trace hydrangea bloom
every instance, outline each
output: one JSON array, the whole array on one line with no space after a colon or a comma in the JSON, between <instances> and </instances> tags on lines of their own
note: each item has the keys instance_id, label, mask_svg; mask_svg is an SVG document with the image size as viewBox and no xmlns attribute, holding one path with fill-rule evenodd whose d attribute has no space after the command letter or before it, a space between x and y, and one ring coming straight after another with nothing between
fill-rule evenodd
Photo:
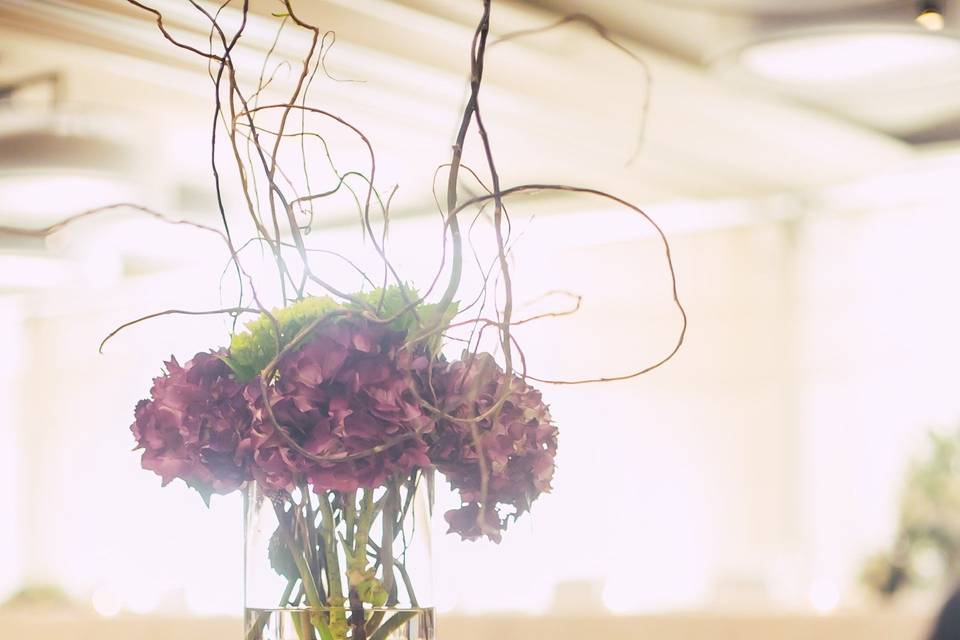
<instances>
[{"instance_id":1,"label":"hydrangea bloom","mask_svg":"<svg viewBox=\"0 0 960 640\"><path fill-rule=\"evenodd\" d=\"M405 334L354 316L320 324L305 344L281 357L275 378L266 391L273 417L284 432L279 433L267 410L259 380L252 381L245 393L255 412L252 433L254 477L270 491L289 491L305 480L317 491L332 490L346 491L381 486L387 478L430 465L422 435L434 426L412 391L412 374L428 366L426 357L414 358L400 349ZM348 456L373 450L377 453L354 458Z\"/></svg>"},{"instance_id":2,"label":"hydrangea bloom","mask_svg":"<svg viewBox=\"0 0 960 640\"><path fill-rule=\"evenodd\" d=\"M428 395L422 382L431 360L404 348L405 329L372 322L360 316L346 315L324 320L300 344L282 356L264 388L259 378L238 382L236 370L225 363L226 352L200 353L183 366L171 358L166 374L154 380L150 399L139 402L131 429L143 454L142 465L162 476L164 485L178 477L205 496L232 491L252 479L270 494L288 493L308 483L316 492L377 488L418 468L436 467L459 493L462 506L445 514L451 530L470 540L485 536L497 541L510 520L529 510L534 499L551 488L558 435L539 392L516 375L507 377L489 354L480 354L452 363L436 362ZM481 494L481 464L471 427L476 426L489 471L486 497ZM436 422L418 397L417 387L438 405L446 416ZM481 508L485 509L483 528L477 523ZM490 412L505 391L505 401Z\"/></svg>"},{"instance_id":3,"label":"hydrangea bloom","mask_svg":"<svg viewBox=\"0 0 960 640\"><path fill-rule=\"evenodd\" d=\"M228 367L216 353L198 353L182 367L173 356L166 364L167 373L154 379L150 399L141 400L135 408L135 421L131 427L139 449L143 449L142 466L160 475L164 485L179 477L200 492L208 502L211 493L227 493L236 489L249 478L247 463L250 448L245 431L250 422L250 412L243 395L243 386L234 380Z\"/></svg>"},{"instance_id":4,"label":"hydrangea bloom","mask_svg":"<svg viewBox=\"0 0 960 640\"><path fill-rule=\"evenodd\" d=\"M462 507L444 514L452 532L456 532L466 539L475 539L484 534L497 542L510 517L517 517L530 509L531 504L541 493L549 491L554 471L557 445L557 429L552 425L548 407L542 402L541 393L514 374L508 381L503 371L489 354L479 354L451 364L434 377L434 387L444 412L457 419L440 419L431 438L430 458L460 495ZM481 472L478 453L469 421L487 412L507 389L510 393L499 410L476 422L489 470L485 520L489 530L482 532L477 524L481 497Z\"/></svg>"}]
</instances>

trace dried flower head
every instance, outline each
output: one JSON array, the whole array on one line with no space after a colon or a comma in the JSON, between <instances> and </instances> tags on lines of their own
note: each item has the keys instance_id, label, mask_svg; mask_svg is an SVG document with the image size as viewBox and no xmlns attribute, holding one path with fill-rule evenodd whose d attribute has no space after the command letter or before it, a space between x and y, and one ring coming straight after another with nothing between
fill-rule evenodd
<instances>
[{"instance_id":1,"label":"dried flower head","mask_svg":"<svg viewBox=\"0 0 960 640\"><path fill-rule=\"evenodd\" d=\"M466 539L475 539L484 535L498 542L510 518L515 518L529 510L533 501L542 493L549 491L554 471L557 446L557 431L539 392L515 374L508 378L489 354L481 353L447 365L433 380L441 407L448 417L438 421L434 432L430 437L430 458L461 496L462 508L444 514L452 532L456 532ZM482 530L478 523L482 500L482 466L471 424L475 425L488 467L488 481ZM505 392L506 398L499 407L495 405Z\"/></svg>"},{"instance_id":2,"label":"dried flower head","mask_svg":"<svg viewBox=\"0 0 960 640\"><path fill-rule=\"evenodd\" d=\"M352 315L319 324L302 346L285 354L278 364L276 375L267 388L268 412L259 378L250 384L245 393L255 410L252 431L254 477L269 491L288 491L307 481L316 491L331 490L349 491L380 486L390 477L430 465L422 435L434 427L413 392L413 373L427 366L427 357L414 358L401 348L405 333Z\"/></svg>"},{"instance_id":3,"label":"dried flower head","mask_svg":"<svg viewBox=\"0 0 960 640\"><path fill-rule=\"evenodd\" d=\"M243 395L243 386L234 379L230 369L223 361L219 352L201 352L182 367L173 356L166 364L167 373L154 379L150 399L141 400L135 408L135 421L130 428L142 451L142 467L160 475L164 485L179 477L199 492L208 503L211 493L230 493L248 479L249 442L246 432L250 423L250 411Z\"/></svg>"}]
</instances>

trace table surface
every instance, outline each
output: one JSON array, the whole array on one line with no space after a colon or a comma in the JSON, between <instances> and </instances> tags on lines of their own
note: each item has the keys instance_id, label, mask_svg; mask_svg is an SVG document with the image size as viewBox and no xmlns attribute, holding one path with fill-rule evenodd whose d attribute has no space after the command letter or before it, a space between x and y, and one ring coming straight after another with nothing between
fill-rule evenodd
<instances>
[{"instance_id":1,"label":"table surface","mask_svg":"<svg viewBox=\"0 0 960 640\"><path fill-rule=\"evenodd\" d=\"M527 640L545 638L556 640L593 638L616 639L691 640L924 640L930 624L929 615L880 611L819 616L801 615L762 615L678 614L647 616L522 616L502 615L468 616L449 614L440 616L438 635L439 640ZM37 610L0 612L0 639L12 640L239 640L242 636L240 619L231 618L178 618L124 615L107 619L89 615Z\"/></svg>"}]
</instances>

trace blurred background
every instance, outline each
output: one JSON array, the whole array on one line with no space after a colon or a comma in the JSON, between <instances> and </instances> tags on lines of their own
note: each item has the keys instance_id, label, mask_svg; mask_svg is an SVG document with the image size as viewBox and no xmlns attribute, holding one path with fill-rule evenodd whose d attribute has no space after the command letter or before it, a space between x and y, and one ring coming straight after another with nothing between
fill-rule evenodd
<instances>
[{"instance_id":1,"label":"blurred background","mask_svg":"<svg viewBox=\"0 0 960 640\"><path fill-rule=\"evenodd\" d=\"M960 8L951 3L880 0L540 0L494 3L492 34L535 29L580 12L602 22L642 65L579 22L491 47L483 92L485 115L504 182L568 182L607 190L642 206L669 234L690 326L685 346L668 366L631 382L543 389L561 433L555 488L497 544L460 542L437 529L437 600L444 637L564 637L551 626L558 618L605 618L614 637L715 637L920 638L951 583L960 536L959 394L960 308L955 276L960 270ZM76 617L105 637L234 637L242 600L240 496L216 497L210 509L180 482L163 490L131 450L132 410L171 353L180 358L225 342L229 324L220 318L163 318L131 328L97 353L99 341L119 323L163 308L216 308L227 257L217 243L194 231L121 211L74 225L43 239L0 234L0 597L12 636L72 636ZM209 166L209 132L213 111L206 66L161 39L152 16L119 0L0 0L0 225L37 228L99 204L135 202L206 224L219 225ZM405 274L420 285L435 267L433 171L447 160L465 93L469 43L481 3L438 0L321 0L300 3L305 18L338 35L310 99L350 118L372 139L384 188L397 183L390 250ZM561 288L585 295L579 315L539 323L520 335L532 373L558 378L624 373L665 356L679 329L660 243L644 220L585 198L540 195L514 204L518 301ZM332 203L314 229L329 247L363 247L351 209ZM275 32L274 3L255 2L244 61L256 75ZM153 0L182 38L205 43L208 29L186 1ZM364 163L364 148L347 138L333 150L347 163ZM466 162L482 167L477 140L470 139ZM296 79L281 65L275 90Z\"/></svg>"}]
</instances>

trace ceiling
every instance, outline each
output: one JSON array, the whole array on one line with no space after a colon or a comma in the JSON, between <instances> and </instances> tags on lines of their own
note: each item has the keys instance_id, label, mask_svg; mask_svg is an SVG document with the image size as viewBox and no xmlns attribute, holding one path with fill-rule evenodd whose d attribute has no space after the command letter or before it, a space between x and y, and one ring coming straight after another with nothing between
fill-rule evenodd
<instances>
[{"instance_id":1,"label":"ceiling","mask_svg":"<svg viewBox=\"0 0 960 640\"><path fill-rule=\"evenodd\" d=\"M604 189L643 204L693 198L743 198L814 190L906 165L923 152L921 144L952 139L960 91L938 86L933 97L912 91L897 97L874 88L807 95L735 74L722 64L723 53L781 30L828 24L911 21L910 9L903 2L808 0L802 4L763 0L538 0L494 3L493 32L498 35L546 26L566 14L583 12L610 26L616 37L642 60L642 66L579 24L501 44L490 50L482 100L502 175L507 182L567 182ZM0 85L34 75L56 73L55 104L42 85L0 100L0 174L28 133L77 132L123 145L124 170L111 169L123 195L197 219L215 220L207 148L212 105L204 64L161 40L152 16L120 0L3 0L0 4ZM300 0L299 11L307 19L337 32L337 43L326 60L334 76L363 82L320 81L313 99L356 122L374 142L383 189L399 184L394 211L411 216L431 211L433 171L446 160L464 93L470 41L480 2L437 0ZM5 196L0 175L0 224L43 225L87 203L68 194L38 194L27 208ZM254 0L255 19L241 60L254 77L275 30L274 2ZM203 45L207 36L202 23L183 1L154 0L178 35ZM347 140L340 148L347 162L365 163L364 149ZM477 140L471 140L465 158L482 167ZM292 56L300 43L295 39L282 45L279 56ZM557 212L574 205L549 201L539 209ZM326 224L342 223L343 212L330 211Z\"/></svg>"},{"instance_id":2,"label":"ceiling","mask_svg":"<svg viewBox=\"0 0 960 640\"><path fill-rule=\"evenodd\" d=\"M785 2L781 0L639 0L633 3L616 0L534 0L534 4L562 14L585 12L616 29L625 38L663 52L713 73L725 82L758 91L767 90L823 112L917 144L952 142L960 137L960 55L951 57L921 80L913 68L899 75L880 75L846 86L798 86L752 81L738 70L735 60L745 46L793 34L829 33L900 32L937 38L956 38L951 28L960 27L957 1L942 3L948 29L942 34L924 33L913 21L917 13L917 3L912 0L806 0L802 2Z\"/></svg>"}]
</instances>

